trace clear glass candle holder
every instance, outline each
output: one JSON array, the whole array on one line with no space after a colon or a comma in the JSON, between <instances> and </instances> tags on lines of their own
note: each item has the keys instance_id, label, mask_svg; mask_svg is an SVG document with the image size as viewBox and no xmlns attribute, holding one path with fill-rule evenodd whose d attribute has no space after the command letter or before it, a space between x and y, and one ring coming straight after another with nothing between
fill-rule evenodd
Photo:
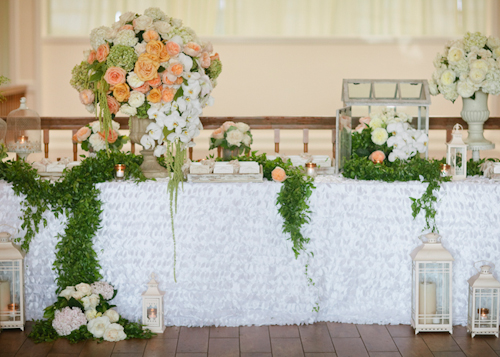
<instances>
[{"instance_id":1,"label":"clear glass candle holder","mask_svg":"<svg viewBox=\"0 0 500 357\"><path fill-rule=\"evenodd\" d=\"M311 163L305 163L306 173L307 175L314 178L315 177L317 176L317 167L316 163L309 162Z\"/></svg>"},{"instance_id":2,"label":"clear glass candle holder","mask_svg":"<svg viewBox=\"0 0 500 357\"><path fill-rule=\"evenodd\" d=\"M117 164L114 166L115 172L115 176L116 180L124 180L125 174L126 165L122 164Z\"/></svg>"},{"instance_id":3,"label":"clear glass candle holder","mask_svg":"<svg viewBox=\"0 0 500 357\"><path fill-rule=\"evenodd\" d=\"M440 164L440 176L443 177L447 177L451 175L451 166L448 164Z\"/></svg>"}]
</instances>

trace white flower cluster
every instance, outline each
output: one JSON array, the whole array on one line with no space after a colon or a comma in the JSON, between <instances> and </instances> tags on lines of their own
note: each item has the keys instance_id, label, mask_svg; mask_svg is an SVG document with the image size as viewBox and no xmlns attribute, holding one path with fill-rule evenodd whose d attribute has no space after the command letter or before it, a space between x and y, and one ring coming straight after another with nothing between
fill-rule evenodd
<instances>
[{"instance_id":1,"label":"white flower cluster","mask_svg":"<svg viewBox=\"0 0 500 357\"><path fill-rule=\"evenodd\" d=\"M431 95L436 95L440 93L448 100L454 101L460 96L467 98L472 96L477 91L482 90L483 92L495 95L500 94L500 40L495 37L486 37L478 32L474 33L467 32L463 40L452 41L446 45L444 53L438 53L434 62L435 70L429 83Z\"/></svg>"},{"instance_id":2,"label":"white flower cluster","mask_svg":"<svg viewBox=\"0 0 500 357\"><path fill-rule=\"evenodd\" d=\"M238 148L242 147L249 148L253 141L252 136L250 132L250 126L242 122L235 123L231 121L223 122L223 125L212 132L211 137L211 142L210 149L219 146L224 143L224 139L226 141L225 146L229 147Z\"/></svg>"},{"instance_id":3,"label":"white flower cluster","mask_svg":"<svg viewBox=\"0 0 500 357\"><path fill-rule=\"evenodd\" d=\"M126 338L123 327L117 323L121 317L115 310L109 309L103 313L97 311L97 307L101 304L99 294L106 300L112 299L114 292L114 287L105 282L96 282L91 285L85 283L81 283L75 286L69 286L60 292L59 296L69 299L73 298L77 300L83 305L84 312L76 306L71 309L67 307L61 310L57 310L52 325L60 335L69 335L74 329L78 329L82 325L86 324L88 331L92 333L95 338L104 338L104 340L114 342L122 340Z\"/></svg>"},{"instance_id":4,"label":"white flower cluster","mask_svg":"<svg viewBox=\"0 0 500 357\"><path fill-rule=\"evenodd\" d=\"M92 134L91 134L88 139L90 144L96 152L101 150L105 150L106 148L106 143L100 129L100 125L99 121L95 121L91 123L90 124L92 130ZM120 125L117 121L112 121L113 130L117 132L119 131Z\"/></svg>"}]
</instances>

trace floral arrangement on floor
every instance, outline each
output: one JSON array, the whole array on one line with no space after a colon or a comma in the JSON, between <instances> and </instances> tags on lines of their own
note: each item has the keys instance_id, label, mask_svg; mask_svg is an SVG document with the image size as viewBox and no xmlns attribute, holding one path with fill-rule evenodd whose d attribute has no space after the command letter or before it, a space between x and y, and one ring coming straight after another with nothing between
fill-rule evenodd
<instances>
[{"instance_id":1,"label":"floral arrangement on floor","mask_svg":"<svg viewBox=\"0 0 500 357\"><path fill-rule=\"evenodd\" d=\"M474 97L474 93L480 90L495 95L500 94L500 39L492 36L487 37L478 32L474 33L467 32L463 39L450 41L445 47L444 53L438 53L434 61L435 70L429 82L429 90L432 95L437 95L440 93L448 100L453 102L460 96L464 98Z\"/></svg>"},{"instance_id":2,"label":"floral arrangement on floor","mask_svg":"<svg viewBox=\"0 0 500 357\"><path fill-rule=\"evenodd\" d=\"M235 123L231 121L226 121L223 125L212 132L210 139L210 145L209 150L220 147L230 150L238 149L239 154L250 152L250 146L253 142L253 138L250 130L250 126L242 122Z\"/></svg>"},{"instance_id":3,"label":"floral arrangement on floor","mask_svg":"<svg viewBox=\"0 0 500 357\"><path fill-rule=\"evenodd\" d=\"M373 113L368 117L361 118L360 123L355 129L352 134L352 152L361 157L366 157L379 162L384 161L387 156L388 161L393 162L398 159L403 160L407 160L413 157L418 153L425 153L428 145L428 135L423 131L414 129L411 125L412 117L402 112L397 112L393 109L389 108L383 108L381 112Z\"/></svg>"},{"instance_id":4,"label":"floral arrangement on floor","mask_svg":"<svg viewBox=\"0 0 500 357\"><path fill-rule=\"evenodd\" d=\"M77 131L73 137L73 141L80 143L83 150L97 152L106 149L106 136L104 131L100 128L101 126L99 121L94 121L84 126ZM125 143L128 141L128 136L122 135L119 134L120 124L113 120L112 123L112 129L110 129L107 136L108 148L112 151L120 151Z\"/></svg>"}]
</instances>

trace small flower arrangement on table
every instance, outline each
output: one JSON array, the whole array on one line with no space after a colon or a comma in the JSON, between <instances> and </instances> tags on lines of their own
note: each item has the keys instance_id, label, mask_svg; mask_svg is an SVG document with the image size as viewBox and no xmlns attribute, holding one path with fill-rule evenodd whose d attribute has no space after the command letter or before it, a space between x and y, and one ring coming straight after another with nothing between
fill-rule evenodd
<instances>
[{"instance_id":1,"label":"small flower arrangement on table","mask_svg":"<svg viewBox=\"0 0 500 357\"><path fill-rule=\"evenodd\" d=\"M425 153L428 142L428 136L423 131L412 128L410 124L412 117L404 113L388 108L384 108L380 113L373 113L368 117L360 118L360 123L353 132L352 137L352 148L354 153L361 157L368 157L375 162L383 162L386 158L393 163L396 159L407 160L413 157L418 153Z\"/></svg>"},{"instance_id":2,"label":"small flower arrangement on table","mask_svg":"<svg viewBox=\"0 0 500 357\"><path fill-rule=\"evenodd\" d=\"M220 127L213 131L210 138L210 145L209 150L219 147L230 150L234 150L238 149L239 154L250 152L250 146L253 142L253 138L250 130L250 126L242 122L235 123L231 121L227 121Z\"/></svg>"},{"instance_id":3,"label":"small flower arrangement on table","mask_svg":"<svg viewBox=\"0 0 500 357\"><path fill-rule=\"evenodd\" d=\"M95 121L84 126L77 131L73 137L73 141L80 143L83 150L96 152L106 149L106 133L102 130L99 121ZM107 141L109 149L114 152L120 151L125 143L129 140L128 136L120 135L118 131L120 127L119 123L115 121L112 121L112 127L107 134Z\"/></svg>"}]
</instances>

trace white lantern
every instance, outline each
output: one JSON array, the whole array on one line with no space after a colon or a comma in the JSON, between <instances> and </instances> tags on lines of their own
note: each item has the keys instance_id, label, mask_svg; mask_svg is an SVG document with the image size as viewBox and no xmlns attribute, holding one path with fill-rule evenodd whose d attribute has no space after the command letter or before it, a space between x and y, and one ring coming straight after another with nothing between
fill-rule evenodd
<instances>
[{"instance_id":1,"label":"white lantern","mask_svg":"<svg viewBox=\"0 0 500 357\"><path fill-rule=\"evenodd\" d=\"M428 331L437 332L446 331L452 334L452 266L453 258L450 253L441 244L441 236L435 233L431 233L418 237L425 243L414 249L411 255L413 261L412 268L412 309L411 322L416 334L422 331Z\"/></svg>"},{"instance_id":2,"label":"white lantern","mask_svg":"<svg viewBox=\"0 0 500 357\"><path fill-rule=\"evenodd\" d=\"M460 124L455 124L452 133L452 140L447 143L447 162L451 167L451 173L453 180L462 180L466 178L467 172L467 144L465 144L462 138L463 128Z\"/></svg>"},{"instance_id":3,"label":"white lantern","mask_svg":"<svg viewBox=\"0 0 500 357\"><path fill-rule=\"evenodd\" d=\"M151 276L151 280L148 284L148 290L142 294L143 312L143 318L142 324L146 326L142 327L149 329L153 332L158 333L163 333L165 329L163 321L163 297L165 293L158 289L158 283L155 279L155 275L154 272Z\"/></svg>"},{"instance_id":4,"label":"white lantern","mask_svg":"<svg viewBox=\"0 0 500 357\"><path fill-rule=\"evenodd\" d=\"M498 339L499 335L498 323L499 325L499 302L500 282L495 279L490 270L491 265L483 265L476 275L475 275L468 280L469 287L468 310L468 317L467 328L473 338L476 334L487 335L495 335Z\"/></svg>"},{"instance_id":5,"label":"white lantern","mask_svg":"<svg viewBox=\"0 0 500 357\"><path fill-rule=\"evenodd\" d=\"M11 242L11 235L7 232L0 232L0 328L19 328L24 331L25 320L24 309L24 259L25 253L16 245Z\"/></svg>"}]
</instances>

